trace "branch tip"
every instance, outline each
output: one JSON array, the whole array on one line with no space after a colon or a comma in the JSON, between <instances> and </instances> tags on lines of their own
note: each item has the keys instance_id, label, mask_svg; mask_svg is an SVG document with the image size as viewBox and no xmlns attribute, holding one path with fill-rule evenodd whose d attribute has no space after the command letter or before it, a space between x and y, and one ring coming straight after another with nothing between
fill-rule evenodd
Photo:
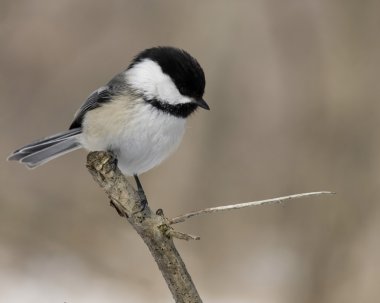
<instances>
[{"instance_id":1,"label":"branch tip","mask_svg":"<svg viewBox=\"0 0 380 303\"><path fill-rule=\"evenodd\" d=\"M313 192L297 194L286 196L276 198L261 200L236 204L227 205L225 206L213 207L200 210L191 212L171 219L169 222L171 225L183 222L187 219L192 217L201 215L209 213L238 209L266 204L275 203L279 203L283 202L287 200L297 199L305 197L315 196L327 194L335 194L335 192L327 191L320 191L318 192Z\"/></svg>"}]
</instances>

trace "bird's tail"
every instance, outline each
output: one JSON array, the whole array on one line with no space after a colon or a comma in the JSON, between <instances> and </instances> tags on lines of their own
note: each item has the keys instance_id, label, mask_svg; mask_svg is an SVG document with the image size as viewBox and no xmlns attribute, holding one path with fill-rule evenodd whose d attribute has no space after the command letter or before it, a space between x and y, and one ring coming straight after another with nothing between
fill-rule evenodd
<instances>
[{"instance_id":1,"label":"bird's tail","mask_svg":"<svg viewBox=\"0 0 380 303\"><path fill-rule=\"evenodd\" d=\"M20 148L15 151L9 156L7 160L15 160L26 165L29 168L34 168L62 155L82 147L78 141L78 137L81 133L81 128L75 128L37 141Z\"/></svg>"}]
</instances>

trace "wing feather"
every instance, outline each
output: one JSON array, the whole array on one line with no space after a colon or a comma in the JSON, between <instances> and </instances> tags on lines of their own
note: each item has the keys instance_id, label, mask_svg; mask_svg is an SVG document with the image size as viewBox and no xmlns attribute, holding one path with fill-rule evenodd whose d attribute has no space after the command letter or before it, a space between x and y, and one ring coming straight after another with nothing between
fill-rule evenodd
<instances>
[{"instance_id":1,"label":"wing feather","mask_svg":"<svg viewBox=\"0 0 380 303\"><path fill-rule=\"evenodd\" d=\"M69 129L80 128L82 125L83 119L86 112L90 110L94 109L111 100L112 94L111 90L109 86L103 86L98 89L91 94L86 100L76 113L74 117L74 120L71 125Z\"/></svg>"},{"instance_id":2,"label":"wing feather","mask_svg":"<svg viewBox=\"0 0 380 303\"><path fill-rule=\"evenodd\" d=\"M109 81L107 85L101 87L92 93L87 99L84 103L79 109L75 115L74 120L71 125L69 129L81 128L84 117L86 113L91 110L99 107L103 104L107 102L111 101L112 97L116 95L124 93L127 89L125 78L125 72L121 72Z\"/></svg>"}]
</instances>

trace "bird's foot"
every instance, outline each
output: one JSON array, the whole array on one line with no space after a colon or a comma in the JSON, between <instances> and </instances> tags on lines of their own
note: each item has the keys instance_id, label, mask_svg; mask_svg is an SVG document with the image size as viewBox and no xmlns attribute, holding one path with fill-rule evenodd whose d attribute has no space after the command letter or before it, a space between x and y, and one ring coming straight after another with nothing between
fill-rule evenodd
<instances>
[{"instance_id":1,"label":"bird's foot","mask_svg":"<svg viewBox=\"0 0 380 303\"><path fill-rule=\"evenodd\" d=\"M113 173L117 166L117 159L114 155L113 153L109 152L99 151L101 152L90 152L88 156L88 162L87 166L90 167L92 166L94 169L102 175L108 177L112 176Z\"/></svg>"}]
</instances>

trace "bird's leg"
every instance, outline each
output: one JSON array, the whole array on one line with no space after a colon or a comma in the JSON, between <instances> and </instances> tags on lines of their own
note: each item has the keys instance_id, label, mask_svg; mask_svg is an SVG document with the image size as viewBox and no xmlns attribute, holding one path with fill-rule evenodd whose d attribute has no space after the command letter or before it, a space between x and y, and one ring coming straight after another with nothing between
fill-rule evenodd
<instances>
[{"instance_id":1,"label":"bird's leg","mask_svg":"<svg viewBox=\"0 0 380 303\"><path fill-rule=\"evenodd\" d=\"M140 181L137 175L134 175L134 178L137 186L137 190L140 200L141 205L141 209L138 211L143 211L148 203L144 190Z\"/></svg>"}]
</instances>

